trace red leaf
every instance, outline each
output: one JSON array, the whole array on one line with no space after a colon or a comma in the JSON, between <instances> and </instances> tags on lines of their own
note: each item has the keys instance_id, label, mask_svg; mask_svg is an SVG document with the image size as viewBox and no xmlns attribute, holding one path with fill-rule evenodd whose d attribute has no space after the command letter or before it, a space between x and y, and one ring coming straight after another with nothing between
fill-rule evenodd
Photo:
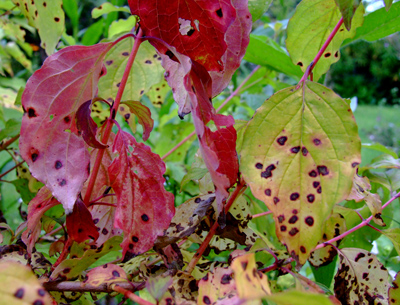
<instances>
[{"instance_id":1,"label":"red leaf","mask_svg":"<svg viewBox=\"0 0 400 305\"><path fill-rule=\"evenodd\" d=\"M150 36L162 39L168 44L175 47L178 52L187 56L205 66L208 71L222 71L224 68L221 59L227 47L224 39L226 31L235 19L237 13L229 0L219 0L209 1L199 0L171 1L129 0L128 1L132 14L140 16L140 24L145 36ZM170 54L166 46L154 40L150 42L163 54Z\"/></svg>"},{"instance_id":2,"label":"red leaf","mask_svg":"<svg viewBox=\"0 0 400 305\"><path fill-rule=\"evenodd\" d=\"M60 203L53 197L51 192L45 186L40 189L36 195L30 202L28 206L28 211L27 230L23 232L22 237L23 242L27 245L27 249L28 253L32 253L32 250L35 244L39 237L41 229L41 218L46 211Z\"/></svg>"},{"instance_id":3,"label":"red leaf","mask_svg":"<svg viewBox=\"0 0 400 305\"><path fill-rule=\"evenodd\" d=\"M25 112L22 121L20 144L21 155L28 164L33 176L45 184L52 193L63 205L67 213L70 213L84 182L88 178L89 156L86 145L82 138L77 135L75 123L75 113L84 102L93 98L96 94L99 77L104 73L102 61L106 53L111 47L112 43L103 43L92 46L74 46L65 48L46 59L41 69L35 72L32 77L28 80L26 88L22 96L22 102Z\"/></svg>"},{"instance_id":4,"label":"red leaf","mask_svg":"<svg viewBox=\"0 0 400 305\"><path fill-rule=\"evenodd\" d=\"M151 117L151 113L150 109L141 103L137 101L125 101L120 104L124 104L128 106L130 110L130 112L134 114L138 117L138 121L143 127L144 132L143 133L143 140L146 141L149 137L154 125L154 121Z\"/></svg>"},{"instance_id":5,"label":"red leaf","mask_svg":"<svg viewBox=\"0 0 400 305\"><path fill-rule=\"evenodd\" d=\"M85 142L90 146L94 148L103 149L108 146L103 144L96 139L97 125L91 117L91 108L92 100L89 100L81 105L77 111L76 116L76 126L78 130L81 134Z\"/></svg>"},{"instance_id":6,"label":"red leaf","mask_svg":"<svg viewBox=\"0 0 400 305\"><path fill-rule=\"evenodd\" d=\"M80 243L88 239L98 240L99 234L93 220L91 214L84 203L81 198L78 197L74 206L71 214L67 215L66 220L67 231L70 238L78 243Z\"/></svg>"},{"instance_id":7,"label":"red leaf","mask_svg":"<svg viewBox=\"0 0 400 305\"><path fill-rule=\"evenodd\" d=\"M151 152L150 148L142 143L138 143L133 136L123 131L119 131L114 142L113 151L118 152L118 156L110 166L108 170L111 182L111 186L114 190L117 196L118 204L116 211L115 226L124 231L124 239L121 245L123 249L123 254L126 259L145 252L152 248L155 241L158 235L162 235L164 230L167 229L175 212L173 195L164 190L164 184L165 180L163 177L165 170L165 165L159 156Z\"/></svg>"}]
</instances>

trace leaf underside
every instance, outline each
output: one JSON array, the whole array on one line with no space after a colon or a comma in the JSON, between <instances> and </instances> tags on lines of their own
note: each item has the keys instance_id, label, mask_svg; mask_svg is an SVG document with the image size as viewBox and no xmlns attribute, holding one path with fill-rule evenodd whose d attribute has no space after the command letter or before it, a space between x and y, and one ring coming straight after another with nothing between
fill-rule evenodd
<instances>
[{"instance_id":1,"label":"leaf underside","mask_svg":"<svg viewBox=\"0 0 400 305\"><path fill-rule=\"evenodd\" d=\"M351 189L353 177L357 166L360 162L360 142L355 121L348 104L326 87L316 83L306 82L305 87L298 90L292 87L279 91L260 107L249 124L244 136L241 157L241 170L254 195L265 203L274 214L277 236L287 247L290 254L304 264L310 252L321 238L325 220L332 211L334 204L346 198Z\"/></svg>"}]
</instances>

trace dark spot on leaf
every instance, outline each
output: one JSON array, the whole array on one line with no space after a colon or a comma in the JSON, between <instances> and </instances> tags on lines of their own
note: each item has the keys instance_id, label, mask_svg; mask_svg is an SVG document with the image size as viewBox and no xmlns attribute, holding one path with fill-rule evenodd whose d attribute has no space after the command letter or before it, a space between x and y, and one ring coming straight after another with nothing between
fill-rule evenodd
<instances>
[{"instance_id":1,"label":"dark spot on leaf","mask_svg":"<svg viewBox=\"0 0 400 305\"><path fill-rule=\"evenodd\" d=\"M37 117L35 110L33 108L29 108L28 111L28 117L31 118L33 117Z\"/></svg>"},{"instance_id":2,"label":"dark spot on leaf","mask_svg":"<svg viewBox=\"0 0 400 305\"><path fill-rule=\"evenodd\" d=\"M352 165L353 168L357 167L360 163L356 162L353 162Z\"/></svg>"},{"instance_id":3,"label":"dark spot on leaf","mask_svg":"<svg viewBox=\"0 0 400 305\"><path fill-rule=\"evenodd\" d=\"M54 18L55 22L59 22L60 20L60 18L56 17Z\"/></svg>"},{"instance_id":4,"label":"dark spot on leaf","mask_svg":"<svg viewBox=\"0 0 400 305\"><path fill-rule=\"evenodd\" d=\"M56 161L55 164L55 169L57 169L57 170L61 168L62 168L63 165L61 161Z\"/></svg>"},{"instance_id":5,"label":"dark spot on leaf","mask_svg":"<svg viewBox=\"0 0 400 305\"><path fill-rule=\"evenodd\" d=\"M245 270L246 270L248 263L247 261L243 261L245 262L241 262L242 269Z\"/></svg>"},{"instance_id":6,"label":"dark spot on leaf","mask_svg":"<svg viewBox=\"0 0 400 305\"><path fill-rule=\"evenodd\" d=\"M33 302L33 305L44 305L43 301L39 300L37 300Z\"/></svg>"},{"instance_id":7,"label":"dark spot on leaf","mask_svg":"<svg viewBox=\"0 0 400 305\"><path fill-rule=\"evenodd\" d=\"M171 59L174 57L173 51L172 53L170 50L167 50L165 54L166 55Z\"/></svg>"},{"instance_id":8,"label":"dark spot on leaf","mask_svg":"<svg viewBox=\"0 0 400 305\"><path fill-rule=\"evenodd\" d=\"M299 193L295 192L294 194L293 192L290 196L290 200L293 201L297 200L300 196Z\"/></svg>"},{"instance_id":9,"label":"dark spot on leaf","mask_svg":"<svg viewBox=\"0 0 400 305\"><path fill-rule=\"evenodd\" d=\"M120 87L120 83L117 83L116 86L119 87Z\"/></svg>"},{"instance_id":10,"label":"dark spot on leaf","mask_svg":"<svg viewBox=\"0 0 400 305\"><path fill-rule=\"evenodd\" d=\"M82 227L81 229L80 227L78 230L78 233L82 233L83 231Z\"/></svg>"},{"instance_id":11,"label":"dark spot on leaf","mask_svg":"<svg viewBox=\"0 0 400 305\"><path fill-rule=\"evenodd\" d=\"M273 198L274 204L276 204L281 200L279 198L275 197Z\"/></svg>"},{"instance_id":12,"label":"dark spot on leaf","mask_svg":"<svg viewBox=\"0 0 400 305\"><path fill-rule=\"evenodd\" d=\"M62 271L64 274L68 274L71 270L70 268L66 268Z\"/></svg>"},{"instance_id":13,"label":"dark spot on leaf","mask_svg":"<svg viewBox=\"0 0 400 305\"><path fill-rule=\"evenodd\" d=\"M317 193L321 194L322 192L321 186L319 186L317 190Z\"/></svg>"},{"instance_id":14,"label":"dark spot on leaf","mask_svg":"<svg viewBox=\"0 0 400 305\"><path fill-rule=\"evenodd\" d=\"M302 152L303 156L307 156L308 152L307 148L306 147L302 147Z\"/></svg>"},{"instance_id":15,"label":"dark spot on leaf","mask_svg":"<svg viewBox=\"0 0 400 305\"><path fill-rule=\"evenodd\" d=\"M144 214L141 216L141 219L146 222L150 219L149 218L148 215Z\"/></svg>"},{"instance_id":16,"label":"dark spot on leaf","mask_svg":"<svg viewBox=\"0 0 400 305\"><path fill-rule=\"evenodd\" d=\"M208 296L204 296L203 298L203 302L208 305L209 304L211 304L211 301L209 297Z\"/></svg>"},{"instance_id":17,"label":"dark spot on leaf","mask_svg":"<svg viewBox=\"0 0 400 305\"><path fill-rule=\"evenodd\" d=\"M106 235L110 232L105 228L103 228L101 232L103 235Z\"/></svg>"},{"instance_id":18,"label":"dark spot on leaf","mask_svg":"<svg viewBox=\"0 0 400 305\"><path fill-rule=\"evenodd\" d=\"M196 31L192 28L187 32L187 36L189 36L189 37Z\"/></svg>"},{"instance_id":19,"label":"dark spot on leaf","mask_svg":"<svg viewBox=\"0 0 400 305\"><path fill-rule=\"evenodd\" d=\"M144 91L145 90L141 90L140 93L140 95L143 95Z\"/></svg>"},{"instance_id":20,"label":"dark spot on leaf","mask_svg":"<svg viewBox=\"0 0 400 305\"><path fill-rule=\"evenodd\" d=\"M116 277L120 277L120 275L118 271L114 270L112 273L112 275Z\"/></svg>"},{"instance_id":21,"label":"dark spot on leaf","mask_svg":"<svg viewBox=\"0 0 400 305\"><path fill-rule=\"evenodd\" d=\"M285 136L283 136L279 138L278 137L277 142L282 146L283 146L287 140L287 137Z\"/></svg>"},{"instance_id":22,"label":"dark spot on leaf","mask_svg":"<svg viewBox=\"0 0 400 305\"><path fill-rule=\"evenodd\" d=\"M261 173L261 177L266 179L270 177L272 177L272 171L276 169L275 165L273 164L269 165L265 170L265 171Z\"/></svg>"},{"instance_id":23,"label":"dark spot on leaf","mask_svg":"<svg viewBox=\"0 0 400 305\"><path fill-rule=\"evenodd\" d=\"M366 279L368 277L368 273L363 273L362 276L363 279Z\"/></svg>"},{"instance_id":24,"label":"dark spot on leaf","mask_svg":"<svg viewBox=\"0 0 400 305\"><path fill-rule=\"evenodd\" d=\"M195 199L195 203L200 203L201 202L201 198L199 197Z\"/></svg>"},{"instance_id":25,"label":"dark spot on leaf","mask_svg":"<svg viewBox=\"0 0 400 305\"><path fill-rule=\"evenodd\" d=\"M65 123L69 123L70 122L70 118L71 117L68 116L64 117L64 121Z\"/></svg>"},{"instance_id":26,"label":"dark spot on leaf","mask_svg":"<svg viewBox=\"0 0 400 305\"><path fill-rule=\"evenodd\" d=\"M297 209L293 209L292 212L292 213L296 215L297 213L298 215L298 210Z\"/></svg>"},{"instance_id":27,"label":"dark spot on leaf","mask_svg":"<svg viewBox=\"0 0 400 305\"><path fill-rule=\"evenodd\" d=\"M319 145L321 144L321 140L316 138L313 140L313 143L318 146Z\"/></svg>"},{"instance_id":28,"label":"dark spot on leaf","mask_svg":"<svg viewBox=\"0 0 400 305\"><path fill-rule=\"evenodd\" d=\"M31 156L32 161L35 162L37 160L38 154L37 153L33 153Z\"/></svg>"},{"instance_id":29,"label":"dark spot on leaf","mask_svg":"<svg viewBox=\"0 0 400 305\"><path fill-rule=\"evenodd\" d=\"M259 163L256 163L255 166L257 169L262 169L263 168L263 164Z\"/></svg>"},{"instance_id":30,"label":"dark spot on leaf","mask_svg":"<svg viewBox=\"0 0 400 305\"><path fill-rule=\"evenodd\" d=\"M216 13L218 17L222 18L223 17L223 13L221 8L217 10Z\"/></svg>"},{"instance_id":31,"label":"dark spot on leaf","mask_svg":"<svg viewBox=\"0 0 400 305\"><path fill-rule=\"evenodd\" d=\"M289 223L292 224L296 223L298 219L299 218L295 215L294 215L289 219Z\"/></svg>"},{"instance_id":32,"label":"dark spot on leaf","mask_svg":"<svg viewBox=\"0 0 400 305\"><path fill-rule=\"evenodd\" d=\"M279 215L278 218L278 222L281 223L285 220L285 216L283 215Z\"/></svg>"},{"instance_id":33,"label":"dark spot on leaf","mask_svg":"<svg viewBox=\"0 0 400 305\"><path fill-rule=\"evenodd\" d=\"M332 53L328 52L324 54L324 57L327 58L331 56L331 54Z\"/></svg>"},{"instance_id":34,"label":"dark spot on leaf","mask_svg":"<svg viewBox=\"0 0 400 305\"><path fill-rule=\"evenodd\" d=\"M139 238L135 236L132 236L132 241L134 242L138 242L139 240Z\"/></svg>"},{"instance_id":35,"label":"dark spot on leaf","mask_svg":"<svg viewBox=\"0 0 400 305\"><path fill-rule=\"evenodd\" d=\"M309 194L308 196L307 194L307 199L309 203L313 203L315 199L315 196L313 194Z\"/></svg>"},{"instance_id":36,"label":"dark spot on leaf","mask_svg":"<svg viewBox=\"0 0 400 305\"><path fill-rule=\"evenodd\" d=\"M151 60L146 60L145 63L148 64L152 64Z\"/></svg>"},{"instance_id":37,"label":"dark spot on leaf","mask_svg":"<svg viewBox=\"0 0 400 305\"><path fill-rule=\"evenodd\" d=\"M106 65L111 65L113 62L113 60L108 60L107 62L106 60Z\"/></svg>"},{"instance_id":38,"label":"dark spot on leaf","mask_svg":"<svg viewBox=\"0 0 400 305\"><path fill-rule=\"evenodd\" d=\"M297 154L300 150L300 146L298 146L291 148L290 152L291 151L293 153Z\"/></svg>"},{"instance_id":39,"label":"dark spot on leaf","mask_svg":"<svg viewBox=\"0 0 400 305\"><path fill-rule=\"evenodd\" d=\"M123 52L122 55L125 56L129 56L129 52Z\"/></svg>"},{"instance_id":40,"label":"dark spot on leaf","mask_svg":"<svg viewBox=\"0 0 400 305\"><path fill-rule=\"evenodd\" d=\"M313 226L314 222L314 221L313 217L310 216L305 219L305 223L310 226Z\"/></svg>"},{"instance_id":41,"label":"dark spot on leaf","mask_svg":"<svg viewBox=\"0 0 400 305\"><path fill-rule=\"evenodd\" d=\"M329 173L329 171L327 167L325 166L317 166L318 173L323 176L328 175Z\"/></svg>"},{"instance_id":42,"label":"dark spot on leaf","mask_svg":"<svg viewBox=\"0 0 400 305\"><path fill-rule=\"evenodd\" d=\"M291 236L295 236L299 231L297 228L293 228L289 231L289 235Z\"/></svg>"},{"instance_id":43,"label":"dark spot on leaf","mask_svg":"<svg viewBox=\"0 0 400 305\"><path fill-rule=\"evenodd\" d=\"M59 186L61 186L61 187L66 185L67 183L65 179L62 179L60 183L59 182Z\"/></svg>"},{"instance_id":44,"label":"dark spot on leaf","mask_svg":"<svg viewBox=\"0 0 400 305\"><path fill-rule=\"evenodd\" d=\"M337 50L334 55L337 59L339 55L338 51Z\"/></svg>"},{"instance_id":45,"label":"dark spot on leaf","mask_svg":"<svg viewBox=\"0 0 400 305\"><path fill-rule=\"evenodd\" d=\"M271 189L266 189L265 192L266 197L267 196L271 196Z\"/></svg>"},{"instance_id":46,"label":"dark spot on leaf","mask_svg":"<svg viewBox=\"0 0 400 305\"><path fill-rule=\"evenodd\" d=\"M316 188L320 185L320 182L316 181L313 182L313 187Z\"/></svg>"},{"instance_id":47,"label":"dark spot on leaf","mask_svg":"<svg viewBox=\"0 0 400 305\"><path fill-rule=\"evenodd\" d=\"M285 225L282 225L280 228L281 231L284 232L288 229L287 228Z\"/></svg>"},{"instance_id":48,"label":"dark spot on leaf","mask_svg":"<svg viewBox=\"0 0 400 305\"><path fill-rule=\"evenodd\" d=\"M312 177L317 177L317 172L314 170L313 170L309 172L309 176Z\"/></svg>"},{"instance_id":49,"label":"dark spot on leaf","mask_svg":"<svg viewBox=\"0 0 400 305\"><path fill-rule=\"evenodd\" d=\"M128 113L124 115L124 117L127 121L130 117L130 113Z\"/></svg>"},{"instance_id":50,"label":"dark spot on leaf","mask_svg":"<svg viewBox=\"0 0 400 305\"><path fill-rule=\"evenodd\" d=\"M21 288L17 290L14 294L15 297L19 299L22 299L24 295L24 290L25 289Z\"/></svg>"},{"instance_id":51,"label":"dark spot on leaf","mask_svg":"<svg viewBox=\"0 0 400 305\"><path fill-rule=\"evenodd\" d=\"M133 244L129 244L128 246L131 251L134 247L134 245Z\"/></svg>"},{"instance_id":52,"label":"dark spot on leaf","mask_svg":"<svg viewBox=\"0 0 400 305\"><path fill-rule=\"evenodd\" d=\"M43 297L43 295L44 297L46 293L44 289L40 288L39 290L38 288L38 295Z\"/></svg>"},{"instance_id":53,"label":"dark spot on leaf","mask_svg":"<svg viewBox=\"0 0 400 305\"><path fill-rule=\"evenodd\" d=\"M304 246L300 246L300 250L302 253L306 253L306 248Z\"/></svg>"},{"instance_id":54,"label":"dark spot on leaf","mask_svg":"<svg viewBox=\"0 0 400 305\"><path fill-rule=\"evenodd\" d=\"M231 277L229 274L224 274L221 279L221 284L229 284L232 278Z\"/></svg>"},{"instance_id":55,"label":"dark spot on leaf","mask_svg":"<svg viewBox=\"0 0 400 305\"><path fill-rule=\"evenodd\" d=\"M47 5L47 3L45 2L43 2L43 6L46 7Z\"/></svg>"},{"instance_id":56,"label":"dark spot on leaf","mask_svg":"<svg viewBox=\"0 0 400 305\"><path fill-rule=\"evenodd\" d=\"M302 62L298 62L297 65L301 67L303 66L303 63Z\"/></svg>"}]
</instances>

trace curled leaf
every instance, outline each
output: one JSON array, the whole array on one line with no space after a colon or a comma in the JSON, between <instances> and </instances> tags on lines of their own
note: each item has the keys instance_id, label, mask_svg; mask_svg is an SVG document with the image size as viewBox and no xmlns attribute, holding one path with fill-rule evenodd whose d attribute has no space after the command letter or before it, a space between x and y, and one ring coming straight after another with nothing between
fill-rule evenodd
<instances>
[{"instance_id":1,"label":"curled leaf","mask_svg":"<svg viewBox=\"0 0 400 305\"><path fill-rule=\"evenodd\" d=\"M121 103L121 105L125 105L129 107L130 112L137 116L139 122L143 127L144 132L143 133L143 140L146 141L149 137L154 125L154 121L151 117L151 113L150 109L141 103L137 101L125 101ZM123 116L127 119L128 113Z\"/></svg>"}]
</instances>

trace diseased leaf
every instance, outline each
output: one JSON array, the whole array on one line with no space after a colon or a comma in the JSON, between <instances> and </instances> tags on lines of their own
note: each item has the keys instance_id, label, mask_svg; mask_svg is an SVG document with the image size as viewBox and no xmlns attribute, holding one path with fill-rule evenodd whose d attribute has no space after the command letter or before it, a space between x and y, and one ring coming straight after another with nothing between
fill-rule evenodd
<instances>
[{"instance_id":1,"label":"diseased leaf","mask_svg":"<svg viewBox=\"0 0 400 305\"><path fill-rule=\"evenodd\" d=\"M329 89L317 83L306 82L305 87L298 90L292 87L277 92L259 108L247 127L244 137L241 155L241 169L244 179L249 185L255 197L263 201L274 214L277 237L287 246L289 253L303 264L323 234L324 221L330 214L335 204L345 199L351 191L352 179L355 174L355 168L360 162L360 143L355 122L349 105Z\"/></svg>"},{"instance_id":2,"label":"diseased leaf","mask_svg":"<svg viewBox=\"0 0 400 305\"><path fill-rule=\"evenodd\" d=\"M0 287L0 299L2 304L7 304L24 305L35 304L49 305L53 304L52 299L45 289L42 286L34 273L28 267L16 262L0 262L0 282L2 283Z\"/></svg>"},{"instance_id":3,"label":"diseased leaf","mask_svg":"<svg viewBox=\"0 0 400 305\"><path fill-rule=\"evenodd\" d=\"M336 5L334 0L307 0L301 2L297 7L295 13L288 23L286 46L294 64L299 65L304 73L340 19L340 12ZM341 27L318 62L313 70L314 80L317 81L322 75L326 73L331 65L339 60L340 55L339 49L344 39L353 37L356 33L356 29L361 26L363 21L364 8L361 4L354 15L351 31L347 31L343 25ZM310 11L315 12L310 15Z\"/></svg>"},{"instance_id":4,"label":"diseased leaf","mask_svg":"<svg viewBox=\"0 0 400 305\"><path fill-rule=\"evenodd\" d=\"M170 288L171 293L174 297L176 304L196 304L195 302L198 296L198 289L197 282L194 277L189 274L185 273L179 270L173 278L173 282ZM184 303L188 301L192 303Z\"/></svg>"},{"instance_id":5,"label":"diseased leaf","mask_svg":"<svg viewBox=\"0 0 400 305\"><path fill-rule=\"evenodd\" d=\"M355 12L361 2L361 0L335 0L336 4L338 7L341 13L344 20L344 24L347 30L350 31L351 27L351 22Z\"/></svg>"},{"instance_id":6,"label":"diseased leaf","mask_svg":"<svg viewBox=\"0 0 400 305\"><path fill-rule=\"evenodd\" d=\"M112 187L117 197L118 203L115 216L115 226L124 231L124 239L122 244L124 259L146 252L152 247L158 235L162 235L164 230L167 229L175 212L173 195L164 189L164 180L165 165L159 156L151 152L150 148L142 143L138 143L131 135L123 131L119 131L114 142L113 151L118 152L119 156L113 161L108 170Z\"/></svg>"},{"instance_id":7,"label":"diseased leaf","mask_svg":"<svg viewBox=\"0 0 400 305\"><path fill-rule=\"evenodd\" d=\"M155 107L161 107L167 95L170 91L171 89L165 79L163 78L161 82L152 86L148 92L146 94L152 103Z\"/></svg>"},{"instance_id":8,"label":"diseased leaf","mask_svg":"<svg viewBox=\"0 0 400 305\"><path fill-rule=\"evenodd\" d=\"M400 228L391 228L393 229L389 229L382 231L383 234L389 238L392 242L394 247L399 255L400 255Z\"/></svg>"},{"instance_id":9,"label":"diseased leaf","mask_svg":"<svg viewBox=\"0 0 400 305\"><path fill-rule=\"evenodd\" d=\"M382 203L380 198L378 194L374 194L370 192L371 186L367 177L362 177L357 174L354 177L352 190L346 200L355 200L355 202L361 202L363 199L368 206L373 216L373 221L377 224L381 226L386 226L381 216L382 212Z\"/></svg>"},{"instance_id":10,"label":"diseased leaf","mask_svg":"<svg viewBox=\"0 0 400 305\"><path fill-rule=\"evenodd\" d=\"M109 285L113 283L123 282L127 282L127 276L124 270L120 267L116 265L112 264L105 264L105 265L94 268L90 270L87 274L83 283L89 285L97 287L105 284Z\"/></svg>"},{"instance_id":11,"label":"diseased leaf","mask_svg":"<svg viewBox=\"0 0 400 305\"><path fill-rule=\"evenodd\" d=\"M52 1L40 0L31 1L29 0L12 0L18 7L28 20L29 24L37 29L41 42L41 46L45 49L47 54L49 55L53 54L60 38L64 30L64 18L65 20L64 12L62 8L62 0L50 0Z\"/></svg>"},{"instance_id":12,"label":"diseased leaf","mask_svg":"<svg viewBox=\"0 0 400 305\"><path fill-rule=\"evenodd\" d=\"M22 236L22 240L27 247L28 253L31 254L34 246L39 237L41 229L41 218L45 212L56 205L60 204L52 195L49 189L43 186L29 204L28 207L28 211L27 230L23 232Z\"/></svg>"},{"instance_id":13,"label":"diseased leaf","mask_svg":"<svg viewBox=\"0 0 400 305\"><path fill-rule=\"evenodd\" d=\"M82 138L77 135L75 123L75 113L84 102L93 98L97 92L97 82L103 71L103 58L111 46L111 43L103 43L89 47L79 46L68 47L47 58L41 69L35 72L28 82L22 97L22 104L25 110L25 114L22 120L20 147L21 154L29 166L33 176L45 184L52 193L63 205L67 213L70 213L84 182L88 178L89 156L85 143Z\"/></svg>"},{"instance_id":14,"label":"diseased leaf","mask_svg":"<svg viewBox=\"0 0 400 305\"><path fill-rule=\"evenodd\" d=\"M392 287L389 288L389 293L388 291L389 297L389 305L396 305L400 304L400 275L399 277L400 272L399 271L396 275L396 277L392 284Z\"/></svg>"},{"instance_id":15,"label":"diseased leaf","mask_svg":"<svg viewBox=\"0 0 400 305\"><path fill-rule=\"evenodd\" d=\"M138 15L140 19L140 24L145 36L157 37L176 48L178 52L189 57L193 60L204 66L208 71L222 71L224 67L220 59L228 47L225 41L225 34L229 27L234 22L236 15L235 10L230 1L226 0L214 1L202 1L190 0L182 2L176 1L167 3L152 1L127 0L133 15ZM150 42L163 54L168 53L168 48L157 40L154 40ZM154 13L158 14L158 18L154 18Z\"/></svg>"},{"instance_id":16,"label":"diseased leaf","mask_svg":"<svg viewBox=\"0 0 400 305\"><path fill-rule=\"evenodd\" d=\"M137 101L125 101L120 104L123 105L127 105L131 113L138 117L138 121L143 127L144 132L143 133L143 140L146 141L149 137L154 125L154 121L151 117L151 113L150 109L141 103ZM123 118L128 119L128 114L125 114Z\"/></svg>"},{"instance_id":17,"label":"diseased leaf","mask_svg":"<svg viewBox=\"0 0 400 305\"><path fill-rule=\"evenodd\" d=\"M335 277L334 291L336 296L342 304L366 304L367 302L373 304L376 302L387 300L389 287L388 280L389 275L387 270L379 261L376 256L362 249L350 248L345 248L340 250L339 256L340 258L340 263L338 272Z\"/></svg>"}]
</instances>

